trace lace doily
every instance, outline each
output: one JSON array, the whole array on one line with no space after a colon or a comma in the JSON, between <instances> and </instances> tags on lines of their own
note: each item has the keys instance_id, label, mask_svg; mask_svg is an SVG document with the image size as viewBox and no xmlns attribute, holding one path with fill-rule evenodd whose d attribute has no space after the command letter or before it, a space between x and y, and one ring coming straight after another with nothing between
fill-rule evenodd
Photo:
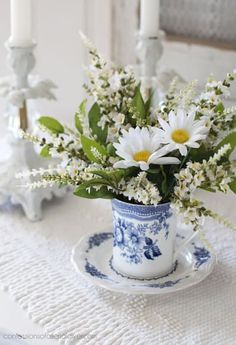
<instances>
[{"instance_id":1,"label":"lace doily","mask_svg":"<svg viewBox=\"0 0 236 345\"><path fill-rule=\"evenodd\" d=\"M208 223L207 237L217 252L219 261L212 274L204 281L196 286L178 293L162 296L136 296L117 294L92 286L75 273L70 263L70 257L72 245L83 233L94 231L93 226L100 230L110 222L110 207L98 201L94 202L80 200L76 204L73 199L66 204L59 204L57 209L52 216L42 223L29 223L18 211L2 213L0 217L0 283L15 299L32 319L43 327L47 334L56 335L67 335L60 338L60 343L64 345L139 345L150 344L173 345L235 345L236 333L236 269L235 245L236 234L220 227L214 223ZM64 233L70 234L70 240L66 237Z\"/></svg>"}]
</instances>

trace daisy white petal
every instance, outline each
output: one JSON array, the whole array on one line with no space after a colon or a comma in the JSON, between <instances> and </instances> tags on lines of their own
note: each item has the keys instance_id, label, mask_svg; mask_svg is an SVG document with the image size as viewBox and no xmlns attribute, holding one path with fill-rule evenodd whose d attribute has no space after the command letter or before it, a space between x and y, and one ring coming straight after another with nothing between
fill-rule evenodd
<instances>
[{"instance_id":1,"label":"daisy white petal","mask_svg":"<svg viewBox=\"0 0 236 345\"><path fill-rule=\"evenodd\" d=\"M191 144L191 141L188 145L189 147L194 148L199 148L200 146L200 144L196 142L192 142Z\"/></svg>"},{"instance_id":2,"label":"daisy white petal","mask_svg":"<svg viewBox=\"0 0 236 345\"><path fill-rule=\"evenodd\" d=\"M149 169L149 165L145 162L140 162L140 166L141 170L145 171Z\"/></svg>"},{"instance_id":3,"label":"daisy white petal","mask_svg":"<svg viewBox=\"0 0 236 345\"><path fill-rule=\"evenodd\" d=\"M133 166L138 166L138 164L132 161L122 160L120 161L119 161L115 163L114 163L113 167L116 168L122 168L120 169L127 168Z\"/></svg>"},{"instance_id":4,"label":"daisy white petal","mask_svg":"<svg viewBox=\"0 0 236 345\"><path fill-rule=\"evenodd\" d=\"M160 148L160 144L158 140L156 140L156 134L155 129L151 127L147 128L142 128L136 127L135 129L131 128L127 131L123 131L118 143L115 143L114 146L116 150L116 154L123 159L119 161L114 164L114 168L125 168L133 166L138 167L142 170L148 170L150 164L159 164L157 160L166 155L168 151L165 147ZM164 157L163 164L176 164L179 162L177 158L171 157Z\"/></svg>"},{"instance_id":5,"label":"daisy white petal","mask_svg":"<svg viewBox=\"0 0 236 345\"><path fill-rule=\"evenodd\" d=\"M178 125L176 125L182 127L184 125L186 120L185 113L182 109L178 109L180 110L177 110L176 121Z\"/></svg>"},{"instance_id":6,"label":"daisy white petal","mask_svg":"<svg viewBox=\"0 0 236 345\"><path fill-rule=\"evenodd\" d=\"M167 132L171 130L171 128L168 123L164 120L160 118L158 119L160 120L158 120L163 129Z\"/></svg>"},{"instance_id":7,"label":"daisy white petal","mask_svg":"<svg viewBox=\"0 0 236 345\"><path fill-rule=\"evenodd\" d=\"M149 159L150 159L150 160L154 158L155 159L161 157L162 157L167 154L168 151L167 151L166 147L162 147L162 148L158 150L151 155Z\"/></svg>"},{"instance_id":8,"label":"daisy white petal","mask_svg":"<svg viewBox=\"0 0 236 345\"><path fill-rule=\"evenodd\" d=\"M179 150L181 155L187 155L187 147L199 147L199 143L195 143L206 138L208 131L206 124L203 120L195 120L195 113L192 109L188 115L183 109L178 109L176 116L173 111L170 112L168 122L161 119L159 119L160 124L162 128L156 131L156 138L161 144L165 144L168 151Z\"/></svg>"},{"instance_id":9,"label":"daisy white petal","mask_svg":"<svg viewBox=\"0 0 236 345\"><path fill-rule=\"evenodd\" d=\"M197 135L193 135L191 138L191 140L189 140L189 142L201 140L205 139L205 135L201 134L195 134Z\"/></svg>"},{"instance_id":10,"label":"daisy white petal","mask_svg":"<svg viewBox=\"0 0 236 345\"><path fill-rule=\"evenodd\" d=\"M169 115L170 128L171 127L175 127L176 125L176 117L173 111L171 111Z\"/></svg>"},{"instance_id":11,"label":"daisy white petal","mask_svg":"<svg viewBox=\"0 0 236 345\"><path fill-rule=\"evenodd\" d=\"M160 165L178 164L180 164L180 160L178 158L174 157L159 157L161 158L157 158L154 163Z\"/></svg>"},{"instance_id":12,"label":"daisy white petal","mask_svg":"<svg viewBox=\"0 0 236 345\"><path fill-rule=\"evenodd\" d=\"M181 154L181 155L186 156L187 154L187 147L184 145L178 145L178 148Z\"/></svg>"}]
</instances>

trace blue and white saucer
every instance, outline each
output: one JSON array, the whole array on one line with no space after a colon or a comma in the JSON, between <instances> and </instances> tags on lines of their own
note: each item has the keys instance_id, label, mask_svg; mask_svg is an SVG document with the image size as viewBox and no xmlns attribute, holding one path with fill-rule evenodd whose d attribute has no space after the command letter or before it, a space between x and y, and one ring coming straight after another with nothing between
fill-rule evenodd
<instances>
[{"instance_id":1,"label":"blue and white saucer","mask_svg":"<svg viewBox=\"0 0 236 345\"><path fill-rule=\"evenodd\" d=\"M207 249L197 236L192 242L187 245L179 254L172 272L162 277L151 279L138 279L127 277L116 271L112 264L112 250L113 234L110 232L100 232L84 236L73 249L71 259L73 265L77 272L81 274L89 281L93 284L114 291L132 294L163 294L178 291L194 285L200 282L208 276L212 271L217 257ZM181 230L177 235L177 241L185 238Z\"/></svg>"}]
</instances>

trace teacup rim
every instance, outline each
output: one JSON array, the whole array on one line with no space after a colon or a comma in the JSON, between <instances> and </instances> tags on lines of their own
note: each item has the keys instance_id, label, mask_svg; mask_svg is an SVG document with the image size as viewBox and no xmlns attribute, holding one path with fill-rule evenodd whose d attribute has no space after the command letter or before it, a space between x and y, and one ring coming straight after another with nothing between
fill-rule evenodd
<instances>
[{"instance_id":1,"label":"teacup rim","mask_svg":"<svg viewBox=\"0 0 236 345\"><path fill-rule=\"evenodd\" d=\"M117 199L119 198L114 198L110 201L112 202L115 201L123 205L131 205L129 206L140 208L140 207L151 208L155 208L167 206L171 204L171 202L170 201L165 203L154 205L146 205L138 204L134 204Z\"/></svg>"}]
</instances>

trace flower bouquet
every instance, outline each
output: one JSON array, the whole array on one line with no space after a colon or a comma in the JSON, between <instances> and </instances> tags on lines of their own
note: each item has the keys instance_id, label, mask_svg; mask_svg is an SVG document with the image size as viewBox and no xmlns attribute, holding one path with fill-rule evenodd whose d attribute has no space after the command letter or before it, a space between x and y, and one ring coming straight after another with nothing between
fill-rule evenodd
<instances>
[{"instance_id":1,"label":"flower bouquet","mask_svg":"<svg viewBox=\"0 0 236 345\"><path fill-rule=\"evenodd\" d=\"M199 188L212 192L218 191L225 192L231 189L236 194L235 161L230 160L230 155L236 146L236 107L226 108L222 100L229 94L230 83L235 79L236 72L227 75L224 81L217 82L211 76L203 92L196 96L196 83L191 83L179 92L176 79L172 82L164 100L155 108L152 104L152 95L147 99L143 98L141 86L131 69L117 66L104 60L93 46L87 42L91 63L87 70L88 82L84 87L87 93L94 102L87 113L87 99L81 103L75 117L75 128L71 129L52 117L44 116L38 119L39 127L47 133L42 138L23 133L23 137L41 146L41 156L61 159L58 165L37 171L23 172L20 177L39 174L40 179L29 186L33 188L46 187L56 184L73 186L75 196L92 199L97 198L112 199L114 222L114 243L113 256L115 266L121 271L133 276L154 276L168 271L173 263L173 250L174 236L171 231L175 226L174 214L182 215L185 223L191 224L194 230L198 230L207 215L229 226L229 222L219 215L206 208L202 202L195 197L195 191ZM159 265L147 266L162 256L164 261Z\"/></svg>"}]
</instances>

